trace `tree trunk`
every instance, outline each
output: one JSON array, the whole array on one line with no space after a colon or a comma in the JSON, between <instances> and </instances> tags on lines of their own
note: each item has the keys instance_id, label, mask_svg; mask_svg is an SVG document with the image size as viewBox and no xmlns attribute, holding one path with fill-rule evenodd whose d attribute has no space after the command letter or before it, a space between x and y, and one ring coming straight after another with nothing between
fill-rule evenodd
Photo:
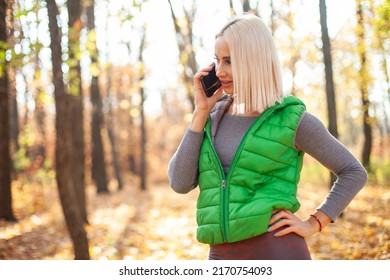
<instances>
[{"instance_id":1,"label":"tree trunk","mask_svg":"<svg viewBox=\"0 0 390 280\"><path fill-rule=\"evenodd\" d=\"M373 38L375 47L378 49L381 60L381 64L380 62L382 72L385 78L385 84L387 88L384 98L384 102L379 103L384 113L383 114L384 118L383 123L378 122L380 132L380 145L382 148L381 158L388 158L389 156L385 151L390 152L390 145L386 145L386 143L389 139L390 133L390 122L389 113L387 109L390 104L390 76L389 67L387 61L388 51L385 46L386 42L390 36L390 30L387 28L390 27L390 19L386 15L386 10L390 15L390 5L387 5L387 9L383 9L382 13L377 14L375 6L374 0L369 0L370 13L374 15L371 21L370 25L374 26L374 33L372 37ZM385 0L381 5L386 5ZM390 0L386 1L390 4Z\"/></svg>"},{"instance_id":2,"label":"tree trunk","mask_svg":"<svg viewBox=\"0 0 390 280\"><path fill-rule=\"evenodd\" d=\"M229 0L230 14L231 16L235 16L236 15L235 10L233 4L233 0Z\"/></svg>"},{"instance_id":3,"label":"tree trunk","mask_svg":"<svg viewBox=\"0 0 390 280\"><path fill-rule=\"evenodd\" d=\"M273 0L270 0L271 15L270 17L271 25L270 23L271 27L271 32L273 36L274 36L276 29L276 14Z\"/></svg>"},{"instance_id":4,"label":"tree trunk","mask_svg":"<svg viewBox=\"0 0 390 280\"><path fill-rule=\"evenodd\" d=\"M35 89L35 94L34 98L35 104L34 116L36 121L37 128L37 132L39 135L39 140L36 151L35 156L37 157L39 164L39 168L43 168L44 163L46 159L46 151L47 135L45 123L46 119L45 104L42 100L42 94L46 94L40 85ZM38 74L40 71L39 59L38 54L35 58L35 70L34 79L40 79Z\"/></svg>"},{"instance_id":5,"label":"tree trunk","mask_svg":"<svg viewBox=\"0 0 390 280\"><path fill-rule=\"evenodd\" d=\"M192 29L192 18L195 14L195 10L193 10L191 15L183 8L185 19L187 30L182 30L181 26L180 21L176 16L173 9L172 4L170 0L168 0L170 7L171 14L175 29L176 34L178 39L177 42L179 50L180 56L180 62L183 66L183 70L182 75L188 98L189 101L192 107L192 112L195 107L194 101L193 90L193 77L197 71L198 66L195 57L195 53L192 41L193 34Z\"/></svg>"},{"instance_id":6,"label":"tree trunk","mask_svg":"<svg viewBox=\"0 0 390 280\"><path fill-rule=\"evenodd\" d=\"M19 151L20 147L19 140L19 117L18 108L17 97L16 88L15 88L11 85L10 84L8 89L10 94L11 100L11 110L10 114L11 118L11 140L14 144L15 150L15 152ZM12 73L10 79L12 80Z\"/></svg>"},{"instance_id":7,"label":"tree trunk","mask_svg":"<svg viewBox=\"0 0 390 280\"><path fill-rule=\"evenodd\" d=\"M11 68L12 69L8 69L8 75L9 81L14 81L8 84L8 88L9 94L11 101L10 113L11 121L10 119L11 127L10 137L11 147L11 152L18 152L20 148L19 139L19 116L17 102L17 94L15 82L15 73L15 69ZM9 25L8 29L9 33L7 40L11 46L15 46L15 40L14 36L15 28L15 22L13 13L10 13ZM8 9L18 9L17 2L15 6L15 0L8 1ZM16 177L16 170L12 164L12 171L14 176Z\"/></svg>"},{"instance_id":8,"label":"tree trunk","mask_svg":"<svg viewBox=\"0 0 390 280\"><path fill-rule=\"evenodd\" d=\"M146 157L146 140L147 142L146 134L144 110L145 95L143 83L145 76L145 72L143 64L144 64L143 57L143 53L145 45L145 41L146 33L145 26L143 29L143 33L140 45L139 52L139 62L141 66L141 71L139 79L140 89L140 100L141 98L140 107L140 114L141 122L140 127L141 135L141 139L140 143L141 147L140 156L141 157L140 162L140 186L141 190L146 190L146 184L147 186L146 179L147 170Z\"/></svg>"},{"instance_id":9,"label":"tree trunk","mask_svg":"<svg viewBox=\"0 0 390 280\"><path fill-rule=\"evenodd\" d=\"M106 90L106 94L108 102L108 108L107 121L106 119L108 137L110 142L111 148L111 153L113 164L113 166L117 182L117 186L118 190L123 190L123 183L121 169L118 156L117 149L115 132L114 123L114 117L112 107L111 88L112 78L111 74L112 66L107 66L110 67L106 69L106 83L107 85ZM106 41L106 48L107 52L106 53L107 61L110 61L109 50L109 43L110 42ZM105 30L108 34L108 22L106 22L106 28ZM130 55L130 46L128 44L129 51ZM129 131L133 130L129 126ZM132 118L130 115L130 121ZM130 165L133 166L135 165Z\"/></svg>"},{"instance_id":10,"label":"tree trunk","mask_svg":"<svg viewBox=\"0 0 390 280\"><path fill-rule=\"evenodd\" d=\"M337 139L338 138L337 114L335 92L334 88L333 75L333 68L331 52L331 48L327 24L327 13L325 0L320 0L319 5L322 36L322 45L323 57L325 68L325 73L326 93L327 101L328 123L328 128L330 133ZM331 171L330 174L330 187L332 186L337 178Z\"/></svg>"},{"instance_id":11,"label":"tree trunk","mask_svg":"<svg viewBox=\"0 0 390 280\"><path fill-rule=\"evenodd\" d=\"M11 181L11 169L10 146L10 133L9 110L9 101L8 80L7 65L6 61L1 65L0 78L0 219L5 219L9 221L14 221L16 220L13 213L12 204ZM0 0L0 42L7 43L6 12L7 6L4 0ZM6 49L0 49L0 53L5 53Z\"/></svg>"},{"instance_id":12,"label":"tree trunk","mask_svg":"<svg viewBox=\"0 0 390 280\"><path fill-rule=\"evenodd\" d=\"M60 199L67 227L70 233L74 249L75 259L89 259L89 249L87 236L85 231L80 208L79 203L75 203L77 200L75 190L73 187L73 180L69 180L73 175L71 172L71 156L72 150L71 141L71 126L74 125L70 122L69 111L69 100L68 95L65 91L65 86L63 80L63 75L61 69L62 60L61 41L59 29L57 23L58 9L55 0L46 0L49 19L49 27L51 40L50 45L52 56L53 79L56 111L56 119L55 123L56 131L56 147L55 151L56 159L56 176Z\"/></svg>"},{"instance_id":13,"label":"tree trunk","mask_svg":"<svg viewBox=\"0 0 390 280\"><path fill-rule=\"evenodd\" d=\"M73 183L73 187L75 191L77 202L80 209L83 222L88 223L86 206L85 183L85 146L84 139L83 106L83 100L81 74L80 61L79 55L80 51L80 34L82 26L81 17L81 5L79 0L67 0L68 17L69 19L68 24L69 28L68 41L69 55L68 62L69 66L70 112L69 116L71 125L71 138L72 148L70 156L71 156L71 171Z\"/></svg>"},{"instance_id":14,"label":"tree trunk","mask_svg":"<svg viewBox=\"0 0 390 280\"><path fill-rule=\"evenodd\" d=\"M360 79L359 84L360 88L362 105L363 121L363 126L364 140L362 152L362 163L364 167L368 170L370 170L370 161L372 145L372 121L369 115L370 103L369 99L368 84L367 60L365 39L364 26L364 16L362 4L362 0L357 0L356 2L357 20L358 24L357 28L358 44L358 52L360 59L360 64L359 75Z\"/></svg>"},{"instance_id":15,"label":"tree trunk","mask_svg":"<svg viewBox=\"0 0 390 280\"><path fill-rule=\"evenodd\" d=\"M258 16L258 7L259 1L256 1L257 4L255 9L252 9L250 4L250 0L241 0L243 9L243 12L246 13L250 12L253 13L253 14Z\"/></svg>"},{"instance_id":16,"label":"tree trunk","mask_svg":"<svg viewBox=\"0 0 390 280\"><path fill-rule=\"evenodd\" d=\"M104 149L101 131L103 127L103 123L102 102L99 87L99 77L97 73L92 73L91 87L90 91L92 107L92 177L96 184L97 188L97 193L107 193L108 191L106 169L105 162ZM98 53L96 43L95 21L94 10L94 0L90 0L86 8L87 20L88 24L87 25L90 36L90 43L91 47L90 52L91 62L96 69L98 66Z\"/></svg>"},{"instance_id":17,"label":"tree trunk","mask_svg":"<svg viewBox=\"0 0 390 280\"><path fill-rule=\"evenodd\" d=\"M117 154L116 147L116 140L114 130L113 120L113 116L111 102L109 102L108 114L108 118L106 122L107 124L107 131L111 147L111 153L113 164L114 171L117 182L118 187L118 191L123 189L123 183L121 171ZM109 69L107 72L107 96L108 100L111 100L110 97L111 77Z\"/></svg>"},{"instance_id":18,"label":"tree trunk","mask_svg":"<svg viewBox=\"0 0 390 280\"><path fill-rule=\"evenodd\" d=\"M251 11L250 2L249 0L242 0L242 2L243 12L246 13L250 11Z\"/></svg>"},{"instance_id":19,"label":"tree trunk","mask_svg":"<svg viewBox=\"0 0 390 280\"><path fill-rule=\"evenodd\" d=\"M297 92L295 84L297 73L297 62L299 61L300 57L300 50L295 47L296 45L296 39L294 36L294 32L292 32L296 29L294 21L294 16L295 16L292 10L292 7L291 0L287 0L288 11L286 17L287 24L291 31L288 36L289 40L289 44L291 48L290 53L290 59L288 63L288 68L290 69L291 73L291 80L292 78L290 93L295 96Z\"/></svg>"},{"instance_id":20,"label":"tree trunk","mask_svg":"<svg viewBox=\"0 0 390 280\"><path fill-rule=\"evenodd\" d=\"M85 179L85 148L84 137L83 114L83 96L73 96L68 94L69 102L69 121L72 125L70 126L71 134L70 133L72 147L71 148L70 155L72 164L71 165L71 171L73 182L73 188L74 188L78 204L81 212L81 216L84 223L88 223L86 204Z\"/></svg>"}]
</instances>

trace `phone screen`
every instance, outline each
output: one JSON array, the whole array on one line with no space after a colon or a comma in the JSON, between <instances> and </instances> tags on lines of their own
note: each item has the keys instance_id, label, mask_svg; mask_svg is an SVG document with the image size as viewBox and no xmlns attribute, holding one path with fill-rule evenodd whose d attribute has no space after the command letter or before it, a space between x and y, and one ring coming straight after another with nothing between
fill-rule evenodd
<instances>
[{"instance_id":1,"label":"phone screen","mask_svg":"<svg viewBox=\"0 0 390 280\"><path fill-rule=\"evenodd\" d=\"M216 76L215 65L213 67L207 76L205 76L201 77L201 81L202 85L207 97L210 97L221 87L221 83L218 77Z\"/></svg>"}]
</instances>

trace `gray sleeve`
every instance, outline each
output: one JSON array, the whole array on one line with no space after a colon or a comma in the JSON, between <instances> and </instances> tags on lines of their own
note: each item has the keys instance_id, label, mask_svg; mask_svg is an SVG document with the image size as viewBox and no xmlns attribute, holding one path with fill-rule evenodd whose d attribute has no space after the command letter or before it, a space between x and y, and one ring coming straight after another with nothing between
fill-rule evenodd
<instances>
[{"instance_id":1,"label":"gray sleeve","mask_svg":"<svg viewBox=\"0 0 390 280\"><path fill-rule=\"evenodd\" d=\"M193 189L198 185L198 164L200 148L204 137L204 132L194 132L188 128L185 133L181 142L178 148L171 159L169 163L168 170L168 175L171 187L175 192L184 194L187 193Z\"/></svg>"},{"instance_id":2,"label":"gray sleeve","mask_svg":"<svg viewBox=\"0 0 390 280\"><path fill-rule=\"evenodd\" d=\"M327 196L317 208L329 216L334 222L355 196L367 182L367 172L361 164L348 149L329 133L327 129L319 119L309 113L305 112L301 118L295 138L295 146L313 157L337 176L337 179L331 189Z\"/></svg>"}]
</instances>

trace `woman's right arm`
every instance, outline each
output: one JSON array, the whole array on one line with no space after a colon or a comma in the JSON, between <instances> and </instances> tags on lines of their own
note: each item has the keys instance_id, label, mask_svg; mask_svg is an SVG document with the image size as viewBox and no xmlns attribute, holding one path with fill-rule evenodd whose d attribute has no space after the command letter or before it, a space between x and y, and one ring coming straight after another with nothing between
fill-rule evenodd
<instances>
[{"instance_id":1,"label":"woman's right arm","mask_svg":"<svg viewBox=\"0 0 390 280\"><path fill-rule=\"evenodd\" d=\"M211 64L197 73L194 77L194 98L195 108L191 123L184 136L177 150L169 163L168 170L168 175L172 189L179 193L187 193L198 185L198 164L200 148L202 143L204 134L203 130L208 117L211 110L215 105L217 101L221 96L223 91L222 87L212 96L208 98L205 94L201 84L200 78L207 75L211 69L213 64Z\"/></svg>"},{"instance_id":2,"label":"woman's right arm","mask_svg":"<svg viewBox=\"0 0 390 280\"><path fill-rule=\"evenodd\" d=\"M183 138L178 148L169 163L168 170L168 175L170 182L171 188L175 191L183 194L187 193L196 187L198 183L198 167L199 153L200 149L203 139L203 132L196 132L188 128L185 133Z\"/></svg>"}]
</instances>

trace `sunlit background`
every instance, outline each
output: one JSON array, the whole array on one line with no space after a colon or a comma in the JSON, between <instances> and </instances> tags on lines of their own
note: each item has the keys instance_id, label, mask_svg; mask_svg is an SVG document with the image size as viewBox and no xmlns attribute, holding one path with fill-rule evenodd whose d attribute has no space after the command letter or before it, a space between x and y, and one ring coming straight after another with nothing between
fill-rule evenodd
<instances>
[{"instance_id":1,"label":"sunlit background","mask_svg":"<svg viewBox=\"0 0 390 280\"><path fill-rule=\"evenodd\" d=\"M175 0L94 0L95 30L86 29L87 17L83 9L80 23L79 51L75 54L81 67L83 118L79 120L84 128L86 204L89 224L83 227L88 237L90 259L207 259L208 247L195 241L195 214L197 189L187 195L176 194L170 189L167 174L168 162L178 146L192 114L192 78L196 70L212 62L214 55L214 35L232 15L243 13L243 2L249 3L252 11L261 17L273 33L282 65L284 90L297 96L305 102L308 110L328 125L327 105L320 21L319 0L268 0L264 1L192 0L181 1ZM368 167L370 181L336 222L308 241L314 259L389 259L390 145L390 31L390 0L327 0L327 21L332 53L339 139L361 161L364 142L363 124L362 87L367 86L369 120L373 139ZM52 77L51 39L46 1L8 0L7 26L9 45L0 50L8 64L11 136L10 143L12 167L12 207L17 223L0 220L0 259L74 259L74 247L66 226L58 192L55 161L56 135L56 102ZM329 171L307 155L298 193L302 206L298 214L305 218L323 200L329 189ZM92 134L94 105L90 92L92 77L98 77L103 119L100 130L104 170L107 178L106 191L98 193L92 170L94 138ZM59 11L57 22L61 32L62 64L65 86L69 90L72 79L72 61L70 56L67 0L56 0ZM357 3L361 3L364 16L364 40L359 42ZM364 46L367 75L362 78L361 71L362 64L361 51ZM98 62L92 60L95 40L98 53ZM79 2L86 6L89 0Z\"/></svg>"}]
</instances>

